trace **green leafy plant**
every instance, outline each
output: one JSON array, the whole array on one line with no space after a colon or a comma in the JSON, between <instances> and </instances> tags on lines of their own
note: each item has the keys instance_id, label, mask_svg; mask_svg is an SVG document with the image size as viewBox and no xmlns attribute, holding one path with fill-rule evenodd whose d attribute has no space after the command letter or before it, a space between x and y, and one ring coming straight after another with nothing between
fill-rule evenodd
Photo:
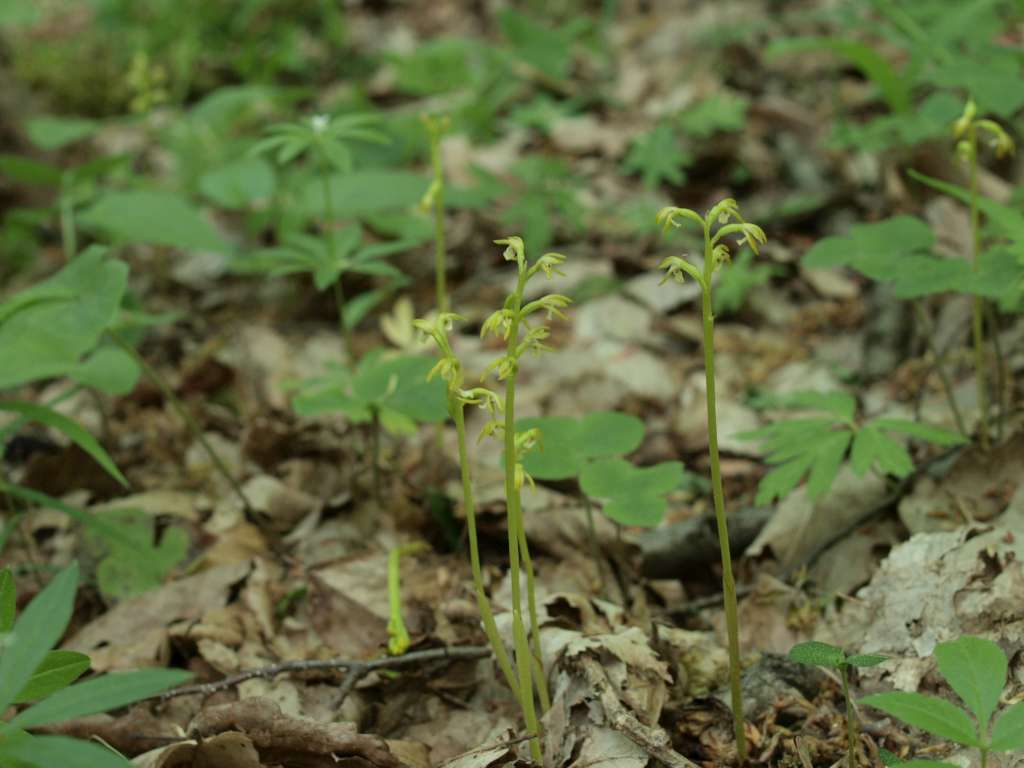
<instances>
[{"instance_id":1,"label":"green leafy plant","mask_svg":"<svg viewBox=\"0 0 1024 768\"><path fill-rule=\"evenodd\" d=\"M803 411L815 414L777 422L739 435L742 439L759 440L765 451L765 461L774 466L760 481L756 503L764 504L786 496L807 476L807 496L812 500L818 499L830 489L844 461L848 458L852 471L861 477L870 469L903 479L914 471L913 460L903 444L890 435L895 433L943 446L963 444L967 440L959 433L910 420L882 417L860 422L856 418L857 401L853 396L843 392L801 392L788 395L762 398L755 402L758 406Z\"/></svg>"},{"instance_id":2,"label":"green leafy plant","mask_svg":"<svg viewBox=\"0 0 1024 768\"><path fill-rule=\"evenodd\" d=\"M965 705L971 714L945 699L913 692L894 692L874 694L861 699L860 703L876 708L928 733L979 750L981 767L986 768L989 753L1024 749L1024 702L1018 702L1006 709L992 722L1007 679L1008 662L1002 649L994 641L971 636L963 636L954 641L938 644L934 650L940 673ZM950 763L916 760L901 765L919 767L954 768Z\"/></svg>"},{"instance_id":3,"label":"green leafy plant","mask_svg":"<svg viewBox=\"0 0 1024 768\"><path fill-rule=\"evenodd\" d=\"M850 667L869 667L878 665L888 658L882 654L857 654L848 656L841 648L818 641L809 641L798 644L791 649L788 656L791 660L808 665L836 669L840 677L846 710L848 749L848 768L857 768L856 746L858 741L857 717L850 694L848 677Z\"/></svg>"},{"instance_id":4,"label":"green leafy plant","mask_svg":"<svg viewBox=\"0 0 1024 768\"><path fill-rule=\"evenodd\" d=\"M655 217L666 231L671 227L679 227L687 221L696 223L702 232L704 248L702 268L682 257L670 255L659 266L666 271L664 282L671 279L682 284L687 274L701 286L707 417L712 488L722 567L723 590L729 650L731 699L737 752L740 763L744 763L747 755L742 706L737 606L720 467L717 432L717 416L714 365L714 325L712 279L716 271L731 258L731 250L725 238L739 236L737 248L747 244L756 255L767 239L761 227L743 220L735 200L725 199L714 206L703 216L690 209L674 207L663 208Z\"/></svg>"},{"instance_id":5,"label":"green leafy plant","mask_svg":"<svg viewBox=\"0 0 1024 768\"><path fill-rule=\"evenodd\" d=\"M378 143L387 143L387 137L377 129L378 120L371 114L353 114L333 117L325 114L317 114L303 122L279 123L267 129L268 136L256 144L251 151L256 154L271 153L279 164L286 165L307 154L312 156L320 177L323 217L321 228L324 235L323 261L332 266L340 264L336 250L339 244L334 234L335 211L330 172L331 168L346 175L353 168L353 155L349 144L355 141ZM349 359L356 360L352 334L352 324L345 319L346 301L341 275L343 270L338 269L333 285L341 332Z\"/></svg>"},{"instance_id":6,"label":"green leafy plant","mask_svg":"<svg viewBox=\"0 0 1024 768\"><path fill-rule=\"evenodd\" d=\"M59 573L32 601L20 616L15 619L16 597L13 577L9 568L0 572L0 695L0 713L14 704L31 704L0 724L0 763L47 768L57 765L87 765L91 768L128 768L132 764L118 753L96 744L61 736L29 734L29 729L114 709L156 694L187 680L191 675L181 670L153 669L108 674L72 684L89 666L89 657L75 652L51 650L60 640L71 618L78 581L78 566L72 565Z\"/></svg>"}]
</instances>

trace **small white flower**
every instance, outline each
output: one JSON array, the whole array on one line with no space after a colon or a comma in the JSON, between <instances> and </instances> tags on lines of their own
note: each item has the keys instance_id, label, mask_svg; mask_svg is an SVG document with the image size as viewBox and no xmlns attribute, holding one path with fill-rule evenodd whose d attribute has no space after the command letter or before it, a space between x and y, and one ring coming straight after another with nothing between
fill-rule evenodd
<instances>
[{"instance_id":1,"label":"small white flower","mask_svg":"<svg viewBox=\"0 0 1024 768\"><path fill-rule=\"evenodd\" d=\"M311 117L311 126L314 132L318 133L322 133L326 131L330 122L329 116L325 114L318 114Z\"/></svg>"}]
</instances>

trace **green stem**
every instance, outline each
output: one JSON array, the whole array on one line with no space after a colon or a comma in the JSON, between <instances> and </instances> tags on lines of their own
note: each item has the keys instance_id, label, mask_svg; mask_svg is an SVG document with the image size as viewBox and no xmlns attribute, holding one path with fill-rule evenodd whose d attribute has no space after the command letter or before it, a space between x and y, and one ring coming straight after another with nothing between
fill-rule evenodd
<instances>
[{"instance_id":1,"label":"green stem","mask_svg":"<svg viewBox=\"0 0 1024 768\"><path fill-rule=\"evenodd\" d=\"M983 299L979 296L972 296L972 328L974 361L977 389L978 404L980 415L980 437L982 449L988 450L990 443L987 387L984 367L983 308ZM981 241L978 200L979 192L976 128L972 122L968 130L967 140L970 146L970 222L972 241L972 268L975 273L979 270L979 261L981 246Z\"/></svg>"},{"instance_id":2,"label":"green stem","mask_svg":"<svg viewBox=\"0 0 1024 768\"><path fill-rule=\"evenodd\" d=\"M601 596L606 597L608 592L602 561L601 550L597 535L592 503L588 495L583 495L584 506L585 510L587 525L587 533L592 556L599 573L599 587Z\"/></svg>"},{"instance_id":3,"label":"green stem","mask_svg":"<svg viewBox=\"0 0 1024 768\"><path fill-rule=\"evenodd\" d=\"M62 245L65 259L68 263L75 257L77 250L77 240L74 219L73 201L71 195L71 171L65 171L61 177L61 191L58 203Z\"/></svg>"},{"instance_id":4,"label":"green stem","mask_svg":"<svg viewBox=\"0 0 1024 768\"><path fill-rule=\"evenodd\" d=\"M492 609L484 588L477 533L475 502L471 481L463 404L460 402L451 404L450 410L456 426L464 506L467 522L471 566L477 603L484 630L495 656L497 663L514 695L519 699L519 686L504 644L501 639L494 619Z\"/></svg>"},{"instance_id":5,"label":"green stem","mask_svg":"<svg viewBox=\"0 0 1024 768\"><path fill-rule=\"evenodd\" d=\"M739 763L744 764L747 758L740 680L740 660L738 630L738 616L735 584L732 566L727 523L724 507L724 495L721 476L718 444L716 399L714 369L714 318L712 308L711 283L713 268L713 255L709 227L705 228L705 243L704 283L702 294L703 341L705 363L707 418L713 496L721 558L723 591L730 665L730 684L735 736Z\"/></svg>"},{"instance_id":6,"label":"green stem","mask_svg":"<svg viewBox=\"0 0 1024 768\"><path fill-rule=\"evenodd\" d=\"M381 502L381 480L380 457L380 440L381 434L380 409L376 406L371 406L371 417L370 434L371 448L370 452L371 456L371 474L374 493L374 497L379 505Z\"/></svg>"},{"instance_id":7,"label":"green stem","mask_svg":"<svg viewBox=\"0 0 1024 768\"><path fill-rule=\"evenodd\" d=\"M539 727L533 697L533 686L534 678L532 656L523 620L520 575L521 556L520 545L526 534L520 535L522 524L519 492L515 483L516 454L515 437L515 387L516 371L514 366L506 378L504 439L505 485L509 553L512 596L513 630L517 671L519 684L519 699L530 740L531 755L535 762L542 763L542 753L539 738ZM518 341L520 320L521 300L527 276L525 269L520 268L516 290L513 296L512 321L509 331L506 354L512 359Z\"/></svg>"},{"instance_id":8,"label":"green stem","mask_svg":"<svg viewBox=\"0 0 1024 768\"><path fill-rule=\"evenodd\" d=\"M334 283L333 288L338 317L339 328L343 341L346 354L351 363L356 362L354 341L352 330L346 321L345 312L345 296L340 272ZM327 250L330 263L334 264L336 260L335 241L333 227L334 210L332 193L329 174L325 171L321 175L325 207L325 215L323 225L324 234L327 240Z\"/></svg>"},{"instance_id":9,"label":"green stem","mask_svg":"<svg viewBox=\"0 0 1024 768\"><path fill-rule=\"evenodd\" d=\"M857 768L856 752L857 736L857 725L856 716L849 690L848 684L847 667L844 665L839 667L839 670L846 707L848 747L848 768Z\"/></svg>"},{"instance_id":10,"label":"green stem","mask_svg":"<svg viewBox=\"0 0 1024 768\"><path fill-rule=\"evenodd\" d=\"M995 387L998 417L996 427L996 441L1001 443L1004 433L1007 413L1006 388L1007 369L1005 356L999 338L999 331L996 314L991 303L985 302L986 316L996 361L996 378Z\"/></svg>"},{"instance_id":11,"label":"green stem","mask_svg":"<svg viewBox=\"0 0 1024 768\"><path fill-rule=\"evenodd\" d=\"M969 437L967 430L954 395L954 390L950 378L946 369L944 355L939 352L934 343L933 337L934 327L931 323L920 301L918 300L913 302L914 309L922 326L923 334L927 348L935 360L935 368L939 375L947 401L959 431L965 438Z\"/></svg>"},{"instance_id":12,"label":"green stem","mask_svg":"<svg viewBox=\"0 0 1024 768\"><path fill-rule=\"evenodd\" d=\"M218 471L227 482L241 502L246 512L251 512L253 508L239 483L233 476L225 463L206 438L200 426L191 413L177 396L162 375L157 372L134 347L116 332L107 330L110 336L116 344L129 354L151 382L156 385L170 406L184 423L194 439L198 441Z\"/></svg>"},{"instance_id":13,"label":"green stem","mask_svg":"<svg viewBox=\"0 0 1024 768\"><path fill-rule=\"evenodd\" d=\"M525 532L525 525L522 518L521 503L517 497L519 524L520 550L527 581L527 600L530 623L530 637L535 681L542 715L550 708L550 700L546 678L543 671L543 659L540 638L540 628L537 607L534 571Z\"/></svg>"}]
</instances>

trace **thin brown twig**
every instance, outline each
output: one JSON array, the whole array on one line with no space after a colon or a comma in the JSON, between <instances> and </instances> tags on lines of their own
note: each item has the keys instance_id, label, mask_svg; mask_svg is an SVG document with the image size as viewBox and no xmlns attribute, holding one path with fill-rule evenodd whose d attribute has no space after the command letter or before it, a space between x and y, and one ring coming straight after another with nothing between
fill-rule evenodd
<instances>
[{"instance_id":1,"label":"thin brown twig","mask_svg":"<svg viewBox=\"0 0 1024 768\"><path fill-rule=\"evenodd\" d=\"M179 687L148 698L163 701L177 697L195 694L208 695L228 689L248 680L259 678L268 679L287 673L333 669L346 669L347 673L339 690L337 704L341 702L362 678L371 672L380 669L407 666L441 660L468 660L485 658L491 654L490 648L478 646L458 646L437 648L411 652L403 655L365 660L339 659L315 660L295 660L239 672L216 681Z\"/></svg>"}]
</instances>

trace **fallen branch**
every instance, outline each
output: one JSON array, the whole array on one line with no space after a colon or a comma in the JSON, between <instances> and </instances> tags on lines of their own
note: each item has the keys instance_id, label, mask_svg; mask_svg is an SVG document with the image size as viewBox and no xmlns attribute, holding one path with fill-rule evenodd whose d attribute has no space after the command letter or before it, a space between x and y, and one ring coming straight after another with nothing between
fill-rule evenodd
<instances>
[{"instance_id":1,"label":"fallen branch","mask_svg":"<svg viewBox=\"0 0 1024 768\"><path fill-rule=\"evenodd\" d=\"M407 666L442 660L468 660L485 658L491 655L490 648L478 646L458 646L437 648L411 652L403 655L365 660L338 659L316 660L295 660L239 672L216 681L179 687L149 698L162 701L181 696L196 694L208 695L231 688L247 680L260 678L269 679L281 674L319 670L343 669L347 672L338 693L337 705L341 703L361 679L374 670Z\"/></svg>"}]
</instances>

